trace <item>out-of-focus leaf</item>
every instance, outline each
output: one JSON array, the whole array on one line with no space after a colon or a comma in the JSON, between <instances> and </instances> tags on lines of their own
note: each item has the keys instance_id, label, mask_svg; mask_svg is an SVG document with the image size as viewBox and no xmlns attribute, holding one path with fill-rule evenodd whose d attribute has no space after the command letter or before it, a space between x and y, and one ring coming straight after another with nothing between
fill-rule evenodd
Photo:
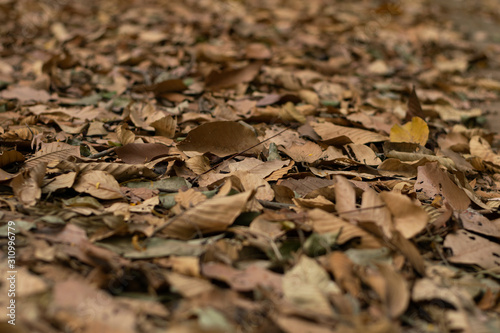
<instances>
[{"instance_id":1,"label":"out-of-focus leaf","mask_svg":"<svg viewBox=\"0 0 500 333\"><path fill-rule=\"evenodd\" d=\"M20 152L13 150L9 150L11 151L4 151L0 156L0 168L15 162L22 162L24 161L24 157Z\"/></svg>"},{"instance_id":2,"label":"out-of-focus leaf","mask_svg":"<svg viewBox=\"0 0 500 333\"><path fill-rule=\"evenodd\" d=\"M31 169L21 173L11 180L10 184L17 199L22 203L28 206L34 206L41 197L41 188L46 169L46 163L41 163L36 165Z\"/></svg>"},{"instance_id":3,"label":"out-of-focus leaf","mask_svg":"<svg viewBox=\"0 0 500 333\"><path fill-rule=\"evenodd\" d=\"M208 76L205 81L205 86L210 89L218 89L231 87L236 85L240 83L246 83L252 81L259 72L263 62L257 61L235 70L228 70L221 72L212 71Z\"/></svg>"},{"instance_id":4,"label":"out-of-focus leaf","mask_svg":"<svg viewBox=\"0 0 500 333\"><path fill-rule=\"evenodd\" d=\"M403 125L395 124L391 129L390 138L391 142L404 142L417 143L423 146L427 143L428 138L429 134L429 129L427 124L422 118L418 117L413 117L411 121Z\"/></svg>"},{"instance_id":5,"label":"out-of-focus leaf","mask_svg":"<svg viewBox=\"0 0 500 333\"><path fill-rule=\"evenodd\" d=\"M127 180L133 178L154 178L158 177L158 174L148 168L144 166L128 164L114 163L76 163L76 166L79 167L81 172L85 172L95 170L105 171L110 174L118 180L121 181Z\"/></svg>"}]
</instances>

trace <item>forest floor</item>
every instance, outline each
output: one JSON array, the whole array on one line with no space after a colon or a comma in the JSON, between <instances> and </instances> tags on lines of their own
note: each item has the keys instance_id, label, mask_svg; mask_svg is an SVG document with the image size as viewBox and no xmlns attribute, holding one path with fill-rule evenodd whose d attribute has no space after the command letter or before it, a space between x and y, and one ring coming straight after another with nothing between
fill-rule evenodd
<instances>
[{"instance_id":1,"label":"forest floor","mask_svg":"<svg viewBox=\"0 0 500 333\"><path fill-rule=\"evenodd\" d=\"M429 1L234 0L138 1L0 0L0 310L0 332L43 333L269 332L273 333L500 332L500 8L498 0Z\"/></svg>"}]
</instances>

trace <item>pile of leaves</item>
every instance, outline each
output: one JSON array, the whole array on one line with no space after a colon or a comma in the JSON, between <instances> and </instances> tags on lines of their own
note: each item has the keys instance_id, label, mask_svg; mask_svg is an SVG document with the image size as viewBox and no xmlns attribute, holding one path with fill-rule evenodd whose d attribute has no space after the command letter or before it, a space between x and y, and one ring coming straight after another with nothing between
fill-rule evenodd
<instances>
[{"instance_id":1,"label":"pile of leaves","mask_svg":"<svg viewBox=\"0 0 500 333\"><path fill-rule=\"evenodd\" d=\"M498 332L500 325L500 157L494 117L486 113L499 99L499 48L485 31L460 32L446 17L446 10L433 1L380 1L278 0L240 1L236 0L134 1L5 0L0 3L0 176L1 256L0 309L7 307L7 221L14 221L16 231L17 307L15 327L0 319L1 332L449 332ZM482 1L481 18L496 21L496 2Z\"/></svg>"}]
</instances>

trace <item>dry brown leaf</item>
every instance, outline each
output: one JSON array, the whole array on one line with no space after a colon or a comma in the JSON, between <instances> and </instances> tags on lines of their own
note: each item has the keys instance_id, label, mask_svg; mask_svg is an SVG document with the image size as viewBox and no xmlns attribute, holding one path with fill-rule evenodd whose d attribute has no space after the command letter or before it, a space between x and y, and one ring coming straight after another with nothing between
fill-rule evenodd
<instances>
[{"instance_id":1,"label":"dry brown leaf","mask_svg":"<svg viewBox=\"0 0 500 333\"><path fill-rule=\"evenodd\" d=\"M479 136L473 136L470 141L469 146L470 144L470 151L472 155L480 156L484 160L493 163L498 166L500 166L500 155L495 154L491 148L490 144L483 138Z\"/></svg>"},{"instance_id":2,"label":"dry brown leaf","mask_svg":"<svg viewBox=\"0 0 500 333\"><path fill-rule=\"evenodd\" d=\"M39 90L32 88L28 86L21 86L9 85L8 89L0 92L0 96L6 99L17 99L23 103L31 101L44 102L48 102L51 97L47 92L43 90Z\"/></svg>"},{"instance_id":3,"label":"dry brown leaf","mask_svg":"<svg viewBox=\"0 0 500 333\"><path fill-rule=\"evenodd\" d=\"M176 203L184 209L189 209L207 200L206 196L200 192L192 188L191 188L184 191L180 191L175 195L175 199Z\"/></svg>"},{"instance_id":4,"label":"dry brown leaf","mask_svg":"<svg viewBox=\"0 0 500 333\"><path fill-rule=\"evenodd\" d=\"M215 287L213 284L206 280L195 277L188 276L173 272L166 272L165 274L168 282L175 290L183 296L189 298L198 297L203 294L211 292Z\"/></svg>"},{"instance_id":5,"label":"dry brown leaf","mask_svg":"<svg viewBox=\"0 0 500 333\"><path fill-rule=\"evenodd\" d=\"M383 192L379 195L391 213L393 227L397 230L406 238L412 238L423 230L427 224L429 218L425 210L411 201L407 196L393 192Z\"/></svg>"},{"instance_id":6,"label":"dry brown leaf","mask_svg":"<svg viewBox=\"0 0 500 333\"><path fill-rule=\"evenodd\" d=\"M72 156L80 157L80 146L74 146L61 142L53 142L46 144L42 144L42 148L37 152L33 158L27 160L24 165L28 169L33 167L41 163L49 163L54 161L58 161L65 160Z\"/></svg>"},{"instance_id":7,"label":"dry brown leaf","mask_svg":"<svg viewBox=\"0 0 500 333\"><path fill-rule=\"evenodd\" d=\"M116 128L116 132L118 140L122 145L126 145L135 141L136 137L134 133L127 128L129 127L125 124L122 124Z\"/></svg>"},{"instance_id":8,"label":"dry brown leaf","mask_svg":"<svg viewBox=\"0 0 500 333\"><path fill-rule=\"evenodd\" d=\"M340 293L339 287L329 278L328 274L315 260L304 255L302 255L294 267L286 273L283 278L283 289L284 297L298 307L305 310L311 310L317 313L328 316L332 315L333 310L327 298L327 295Z\"/></svg>"},{"instance_id":9,"label":"dry brown leaf","mask_svg":"<svg viewBox=\"0 0 500 333\"><path fill-rule=\"evenodd\" d=\"M350 212L356 211L356 194L352 183L345 178L341 176L335 176L336 183L335 186L335 206L339 216L343 217L342 212L348 212L344 216L348 219L351 217Z\"/></svg>"},{"instance_id":10,"label":"dry brown leaf","mask_svg":"<svg viewBox=\"0 0 500 333\"><path fill-rule=\"evenodd\" d=\"M235 154L243 151L259 143L253 130L239 123L233 122L220 121L203 124L192 130L188 134L187 138L177 145L178 148L186 153L192 151L203 154L209 152L218 156L223 157ZM248 154L255 154L260 152L261 148L258 146L246 152Z\"/></svg>"},{"instance_id":11,"label":"dry brown leaf","mask_svg":"<svg viewBox=\"0 0 500 333\"><path fill-rule=\"evenodd\" d=\"M155 130L155 135L162 136L169 138L173 138L174 137L177 125L177 121L172 116L168 115L164 117L155 121L150 124Z\"/></svg>"},{"instance_id":12,"label":"dry brown leaf","mask_svg":"<svg viewBox=\"0 0 500 333\"><path fill-rule=\"evenodd\" d=\"M452 234L449 234L445 239L444 246L450 248L453 252L452 256L447 258L449 261L455 263L477 265L485 269L500 269L500 245L487 239L464 230L460 230Z\"/></svg>"},{"instance_id":13,"label":"dry brown leaf","mask_svg":"<svg viewBox=\"0 0 500 333\"><path fill-rule=\"evenodd\" d=\"M220 72L212 71L207 77L205 81L205 86L209 89L217 89L228 88L236 85L242 83L247 83L253 80L259 72L263 62L258 61L249 64L241 68L233 70L228 70Z\"/></svg>"},{"instance_id":14,"label":"dry brown leaf","mask_svg":"<svg viewBox=\"0 0 500 333\"><path fill-rule=\"evenodd\" d=\"M388 140L388 137L372 132L365 130L335 125L330 123L310 123L316 133L320 136L322 140L329 144L336 145L341 145L351 143L359 144L363 144L373 142L379 142Z\"/></svg>"},{"instance_id":15,"label":"dry brown leaf","mask_svg":"<svg viewBox=\"0 0 500 333\"><path fill-rule=\"evenodd\" d=\"M29 170L23 172L19 174L11 180L10 184L17 199L23 204L29 206L34 206L41 197L41 187L43 183L43 179L45 175L46 169L46 163L39 163Z\"/></svg>"},{"instance_id":16,"label":"dry brown leaf","mask_svg":"<svg viewBox=\"0 0 500 333\"><path fill-rule=\"evenodd\" d=\"M155 178L158 176L155 172L144 166L138 165L115 163L76 163L75 166L79 168L81 172L85 172L95 170L104 171L112 175L118 180L121 181L127 180L133 178Z\"/></svg>"},{"instance_id":17,"label":"dry brown leaf","mask_svg":"<svg viewBox=\"0 0 500 333\"><path fill-rule=\"evenodd\" d=\"M185 161L187 167L191 170L197 175L203 174L203 173L207 172L211 168L209 159L203 155L198 155L192 157Z\"/></svg>"},{"instance_id":18,"label":"dry brown leaf","mask_svg":"<svg viewBox=\"0 0 500 333\"><path fill-rule=\"evenodd\" d=\"M396 230L392 231L392 236L389 243L397 249L410 263L413 267L420 275L425 276L425 264L424 260L417 247L409 240L405 238Z\"/></svg>"},{"instance_id":19,"label":"dry brown leaf","mask_svg":"<svg viewBox=\"0 0 500 333\"><path fill-rule=\"evenodd\" d=\"M493 222L487 219L485 216L469 207L468 209L464 211L459 214L459 218L462 224L464 229L487 236L496 238L500 240L500 225L497 225Z\"/></svg>"},{"instance_id":20,"label":"dry brown leaf","mask_svg":"<svg viewBox=\"0 0 500 333\"><path fill-rule=\"evenodd\" d=\"M4 133L0 135L0 138L6 141L28 140L33 140L33 138L41 132L40 129L32 127L23 127L15 129L14 129Z\"/></svg>"},{"instance_id":21,"label":"dry brown leaf","mask_svg":"<svg viewBox=\"0 0 500 333\"><path fill-rule=\"evenodd\" d=\"M470 204L470 200L466 193L455 184L450 178L446 172L442 170L437 163L431 163L418 167L418 175L414 190L424 193L428 197L433 199L437 195L442 196L446 202L450 203L450 206L457 210L465 210Z\"/></svg>"},{"instance_id":22,"label":"dry brown leaf","mask_svg":"<svg viewBox=\"0 0 500 333\"><path fill-rule=\"evenodd\" d=\"M76 191L81 192L87 193L97 198L106 200L124 198L122 193L119 185L115 178L107 172L94 170L81 173L73 187Z\"/></svg>"},{"instance_id":23,"label":"dry brown leaf","mask_svg":"<svg viewBox=\"0 0 500 333\"><path fill-rule=\"evenodd\" d=\"M202 273L205 277L218 279L223 281L230 285L232 289L242 292L249 292L260 286L261 287L271 290L279 295L282 295L282 275L270 271L255 265L248 266L245 270L239 270L221 263L210 262L208 263L202 264L201 269Z\"/></svg>"},{"instance_id":24,"label":"dry brown leaf","mask_svg":"<svg viewBox=\"0 0 500 333\"><path fill-rule=\"evenodd\" d=\"M62 174L50 179L45 179L44 182L42 189L42 193L48 193L53 192L60 189L67 188L71 188L73 185L76 178L77 174L76 172L71 172L63 174Z\"/></svg>"},{"instance_id":25,"label":"dry brown leaf","mask_svg":"<svg viewBox=\"0 0 500 333\"><path fill-rule=\"evenodd\" d=\"M68 279L70 280L55 284L54 288L53 299L50 305L50 310L56 317L65 318L71 322L74 327L78 327L83 332L134 333L137 325L134 312L123 306L109 294L99 289L80 279ZM91 316L92 320L88 321Z\"/></svg>"},{"instance_id":26,"label":"dry brown leaf","mask_svg":"<svg viewBox=\"0 0 500 333\"><path fill-rule=\"evenodd\" d=\"M170 149L169 147L163 144L157 143L130 143L120 147L116 148L115 151L119 158L126 163L131 164L144 164L153 160L161 157L168 156Z\"/></svg>"},{"instance_id":27,"label":"dry brown leaf","mask_svg":"<svg viewBox=\"0 0 500 333\"><path fill-rule=\"evenodd\" d=\"M281 150L296 162L300 162L313 163L317 161L322 156L323 152L320 146L315 143L310 141L306 141L303 145L298 144L292 145L287 148L282 148Z\"/></svg>"},{"instance_id":28,"label":"dry brown leaf","mask_svg":"<svg viewBox=\"0 0 500 333\"><path fill-rule=\"evenodd\" d=\"M360 238L358 248L379 248L383 246L378 239L369 233L358 227L336 216L316 208L309 211L307 215L314 231L320 234L328 233L339 234L337 241L338 244L343 244L354 238Z\"/></svg>"},{"instance_id":29,"label":"dry brown leaf","mask_svg":"<svg viewBox=\"0 0 500 333\"><path fill-rule=\"evenodd\" d=\"M367 165L374 166L381 164L381 160L375 153L372 149L365 145L361 144L349 144L345 146L352 152L352 154L354 159L359 162Z\"/></svg>"},{"instance_id":30,"label":"dry brown leaf","mask_svg":"<svg viewBox=\"0 0 500 333\"><path fill-rule=\"evenodd\" d=\"M309 209L310 208L318 208L328 212L332 212L335 211L335 205L330 201L321 195L319 195L316 197L311 199L299 198L293 198L292 200L294 204L298 207Z\"/></svg>"},{"instance_id":31,"label":"dry brown leaf","mask_svg":"<svg viewBox=\"0 0 500 333\"><path fill-rule=\"evenodd\" d=\"M11 150L7 151L4 151L0 156L0 168L16 162L23 162L24 160L24 156L19 152L15 150Z\"/></svg>"},{"instance_id":32,"label":"dry brown leaf","mask_svg":"<svg viewBox=\"0 0 500 333\"><path fill-rule=\"evenodd\" d=\"M211 232L224 231L228 226L232 224L238 215L242 212L253 193L249 191L231 196L210 199L169 220L168 225L162 230L162 234L182 239L189 239L199 232L204 233Z\"/></svg>"},{"instance_id":33,"label":"dry brown leaf","mask_svg":"<svg viewBox=\"0 0 500 333\"><path fill-rule=\"evenodd\" d=\"M288 102L281 108L280 109L279 114L280 118L286 122L298 122L302 124L306 123L306 119L304 115L298 111L298 110L292 102Z\"/></svg>"},{"instance_id":34,"label":"dry brown leaf","mask_svg":"<svg viewBox=\"0 0 500 333\"><path fill-rule=\"evenodd\" d=\"M378 172L382 175L387 177L402 176L410 178L417 176L418 167L426 164L432 162L425 157L421 159L414 162L404 162L399 159L395 158L388 158L381 163L377 168Z\"/></svg>"},{"instance_id":35,"label":"dry brown leaf","mask_svg":"<svg viewBox=\"0 0 500 333\"><path fill-rule=\"evenodd\" d=\"M368 268L360 273L361 277L365 283L369 285L379 296L386 308L387 314L392 318L397 318L405 311L409 303L410 297L409 289L406 281L401 274L397 273L392 266L378 262L375 266L379 269L375 270Z\"/></svg>"},{"instance_id":36,"label":"dry brown leaf","mask_svg":"<svg viewBox=\"0 0 500 333\"><path fill-rule=\"evenodd\" d=\"M332 272L337 283L345 290L355 297L358 297L362 292L361 288L361 284L359 280L354 273L354 264L347 255L340 251L333 251L328 257L328 261L329 267Z\"/></svg>"},{"instance_id":37,"label":"dry brown leaf","mask_svg":"<svg viewBox=\"0 0 500 333\"><path fill-rule=\"evenodd\" d=\"M237 171L233 173L232 172L232 176L237 178L245 191L256 191L255 198L260 200L271 201L274 199L274 192L268 182L258 175L251 173L247 171Z\"/></svg>"}]
</instances>

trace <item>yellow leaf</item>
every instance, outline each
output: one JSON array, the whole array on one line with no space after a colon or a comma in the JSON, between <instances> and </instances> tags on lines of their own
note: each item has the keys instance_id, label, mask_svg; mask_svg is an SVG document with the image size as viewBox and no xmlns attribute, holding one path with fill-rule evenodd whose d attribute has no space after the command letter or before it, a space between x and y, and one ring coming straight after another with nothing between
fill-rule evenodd
<instances>
[{"instance_id":1,"label":"yellow leaf","mask_svg":"<svg viewBox=\"0 0 500 333\"><path fill-rule=\"evenodd\" d=\"M429 133L429 129L425 121L419 117L413 117L411 121L407 123L402 126L398 124L394 125L391 129L390 136L390 142L404 142L417 143L423 146L425 145L428 139Z\"/></svg>"}]
</instances>

